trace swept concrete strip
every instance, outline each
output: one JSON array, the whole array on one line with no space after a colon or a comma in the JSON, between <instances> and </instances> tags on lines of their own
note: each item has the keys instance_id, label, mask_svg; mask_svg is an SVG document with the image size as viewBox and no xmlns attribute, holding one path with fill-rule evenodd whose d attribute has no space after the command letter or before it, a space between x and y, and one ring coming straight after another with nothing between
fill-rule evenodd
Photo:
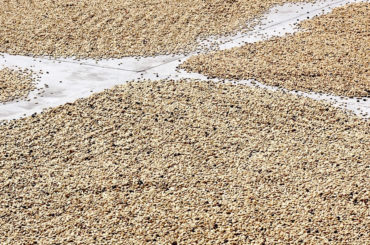
<instances>
[{"instance_id":1,"label":"swept concrete strip","mask_svg":"<svg viewBox=\"0 0 370 245\"><path fill-rule=\"evenodd\" d=\"M95 92L99 92L118 84L122 84L128 81L139 79L182 79L187 78L206 79L201 74L190 74L176 69L178 65L194 54L186 55L174 55L143 58L138 59L134 57L119 59L99 60L101 61L89 60L61 59L37 58L4 54L0 58L0 67L10 67L29 68L35 71L45 71L37 85L38 90L31 92L27 100L13 101L0 105L0 120L10 120L40 112L46 108L53 107L74 101L79 98L86 97ZM349 1L321 1L314 3L290 4L273 8L268 14L261 19L261 24L248 34L238 34L230 37L216 38L211 38L204 44L215 49L226 49L240 46L247 42L253 42L279 35L280 36L296 31L296 23L309 17L325 13L336 7L355 2L363 2L358 0ZM370 101L345 98L323 94L307 93L299 93L304 96L319 100L331 101L337 106L350 110L363 117L370 117ZM259 86L274 90L277 87L265 86L258 83L254 84L250 81L237 81L253 86ZM41 88L44 92L40 93Z\"/></svg>"}]
</instances>

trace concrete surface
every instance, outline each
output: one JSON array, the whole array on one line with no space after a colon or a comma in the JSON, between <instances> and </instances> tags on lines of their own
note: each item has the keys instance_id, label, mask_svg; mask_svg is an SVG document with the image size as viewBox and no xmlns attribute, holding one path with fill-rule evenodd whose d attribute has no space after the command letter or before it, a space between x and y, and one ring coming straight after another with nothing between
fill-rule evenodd
<instances>
[{"instance_id":1,"label":"concrete surface","mask_svg":"<svg viewBox=\"0 0 370 245\"><path fill-rule=\"evenodd\" d=\"M11 67L29 68L35 71L42 70L41 80L37 85L38 90L32 91L27 99L0 104L0 120L6 120L15 119L41 111L46 108L58 106L103 90L128 81L140 79L182 79L187 78L206 79L203 75L191 73L175 69L178 65L196 53L185 55L179 55L159 56L139 59L134 57L96 61L91 59L82 60L68 59L37 58L4 54L0 55L0 68ZM332 8L344 5L351 2L360 2L360 0L343 0L339 1L327 0L314 3L288 4L272 8L260 21L253 31L220 38L212 37L201 44L213 48L215 43L217 49L227 49L240 46L247 42L253 42L270 38L274 36L280 36L297 31L296 24L301 21L314 16L329 12ZM370 118L370 101L359 100L355 98L344 98L323 94L297 92L298 94L318 100L323 100L331 102L336 106L352 111L365 118ZM251 86L258 86L273 90L279 89L250 81L236 81ZM214 78L215 83L220 81Z\"/></svg>"}]
</instances>

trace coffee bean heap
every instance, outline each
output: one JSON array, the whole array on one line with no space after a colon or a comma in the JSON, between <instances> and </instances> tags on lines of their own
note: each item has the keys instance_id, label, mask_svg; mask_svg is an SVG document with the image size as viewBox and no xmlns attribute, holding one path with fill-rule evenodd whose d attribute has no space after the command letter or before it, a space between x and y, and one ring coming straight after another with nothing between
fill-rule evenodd
<instances>
[{"instance_id":1,"label":"coffee bean heap","mask_svg":"<svg viewBox=\"0 0 370 245\"><path fill-rule=\"evenodd\" d=\"M198 72L205 74L211 77L218 77L232 79L254 79L269 85L282 87L292 90L311 91L329 93L337 95L355 97L370 96L370 78L369 67L370 59L368 54L370 49L369 8L370 4L366 2L347 5L336 9L331 13L317 17L313 19L304 21L301 25L303 31L295 34L255 43L247 44L241 47L192 57L181 66L189 71Z\"/></svg>"},{"instance_id":2,"label":"coffee bean heap","mask_svg":"<svg viewBox=\"0 0 370 245\"><path fill-rule=\"evenodd\" d=\"M14 54L31 55L70 56L100 58L118 58L126 56L150 56L159 54L180 53L196 49L197 40L212 35L227 34L247 27L247 22L259 17L273 5L289 2L300 2L305 0L190 0L183 1L173 0L148 0L144 1L130 0L81 0L77 1L55 0L0 0L0 52Z\"/></svg>"},{"instance_id":3,"label":"coffee bean heap","mask_svg":"<svg viewBox=\"0 0 370 245\"><path fill-rule=\"evenodd\" d=\"M0 69L0 102L6 102L11 101L16 99L25 98L28 96L29 92L35 89L35 79L33 76L33 72L27 69L23 70L16 70L8 68L3 68L5 69Z\"/></svg>"},{"instance_id":4,"label":"coffee bean heap","mask_svg":"<svg viewBox=\"0 0 370 245\"><path fill-rule=\"evenodd\" d=\"M316 244L365 244L369 239L369 159L370 147L369 122L308 98L239 85L184 80L180 81L133 82L19 120L10 121L0 127L0 244L54 244L61 243L102 244L293 244L297 243Z\"/></svg>"}]
</instances>

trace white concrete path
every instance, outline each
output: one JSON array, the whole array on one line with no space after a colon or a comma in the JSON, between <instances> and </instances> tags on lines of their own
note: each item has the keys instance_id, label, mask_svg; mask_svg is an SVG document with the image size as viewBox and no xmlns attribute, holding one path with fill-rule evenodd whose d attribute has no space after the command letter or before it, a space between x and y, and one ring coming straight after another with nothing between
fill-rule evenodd
<instances>
[{"instance_id":1,"label":"white concrete path","mask_svg":"<svg viewBox=\"0 0 370 245\"><path fill-rule=\"evenodd\" d=\"M36 58L4 54L0 55L0 68L7 67L29 68L35 71L43 71L36 90L30 93L28 99L0 104L0 120L6 120L15 119L41 111L46 108L58 106L103 90L128 81L140 79L162 79L166 78L175 79L193 78L206 80L204 75L189 73L175 68L196 52L186 55L175 55L144 58L126 58L95 61L89 59L85 60L40 58ZM341 6L353 2L362 2L358 0L326 0L314 3L288 4L271 9L269 13L264 16L254 30L246 33L241 33L231 36L219 38L211 38L207 41L203 41L202 45L210 47L217 43L217 49L227 49L240 46L247 42L251 42L292 33L297 30L296 23L305 19L328 12L335 7ZM322 94L298 92L300 95L310 97L314 99L333 102L335 106L339 106L355 113L365 118L370 118L370 100L343 98ZM273 90L279 88L263 85L259 83L253 84L249 81L237 81L252 86L258 86ZM217 79L212 79L217 82Z\"/></svg>"}]
</instances>

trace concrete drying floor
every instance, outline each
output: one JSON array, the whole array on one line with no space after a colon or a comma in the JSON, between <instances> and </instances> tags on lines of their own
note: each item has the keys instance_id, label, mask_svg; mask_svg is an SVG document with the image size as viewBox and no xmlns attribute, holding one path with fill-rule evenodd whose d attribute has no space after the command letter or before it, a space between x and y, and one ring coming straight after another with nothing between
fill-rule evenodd
<instances>
[{"instance_id":1,"label":"concrete drying floor","mask_svg":"<svg viewBox=\"0 0 370 245\"><path fill-rule=\"evenodd\" d=\"M37 72L42 71L40 82L36 85L38 89L31 92L26 100L8 102L0 105L0 120L7 120L14 119L40 112L44 109L61 105L103 90L128 81L140 79L152 79L156 80L168 78L173 79L195 78L203 80L207 78L199 74L191 74L175 68L196 52L186 55L159 56L139 59L134 57L120 59L102 60L97 61L93 60L58 59L46 58L37 58L4 54L0 54L0 68L9 67L29 68ZM252 31L246 34L237 34L233 36L218 38L211 38L204 43L213 49L215 42L218 49L227 49L240 46L247 42L251 42L291 33L297 30L296 25L299 21L329 12L332 8L355 2L362 2L358 0L342 1L325 0L314 3L288 4L271 9L261 20L260 24ZM366 118L370 118L370 100L365 101L361 99L340 97L324 94L298 92L298 94L315 99L328 101L339 107L346 109ZM264 85L245 80L236 82L249 85L262 87L274 90L279 88Z\"/></svg>"}]
</instances>

